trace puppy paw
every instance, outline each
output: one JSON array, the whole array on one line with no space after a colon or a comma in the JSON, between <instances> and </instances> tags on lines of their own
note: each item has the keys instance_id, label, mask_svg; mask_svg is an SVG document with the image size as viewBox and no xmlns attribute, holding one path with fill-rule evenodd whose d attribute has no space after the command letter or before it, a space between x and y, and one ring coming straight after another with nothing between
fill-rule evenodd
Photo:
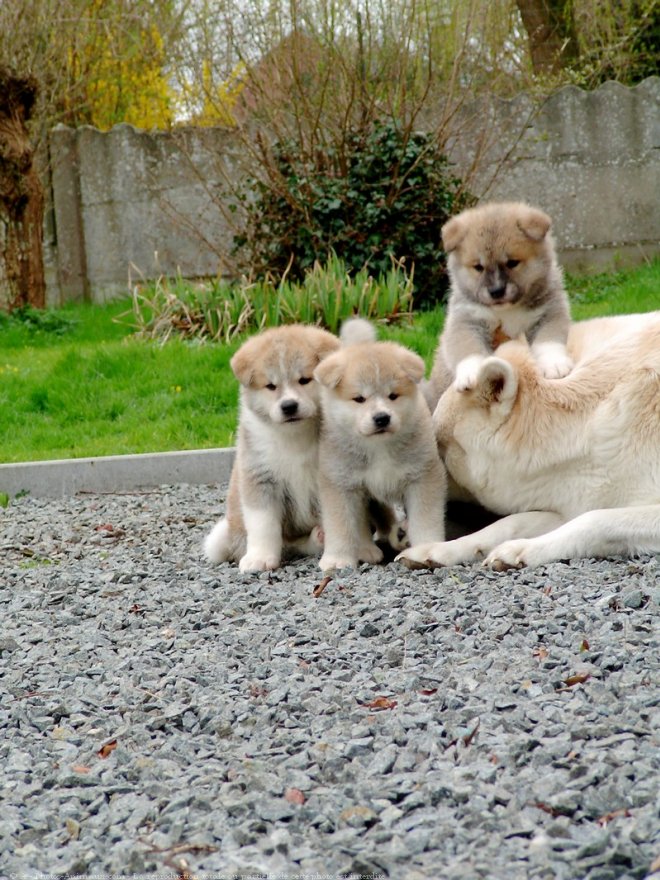
<instances>
[{"instance_id":1,"label":"puppy paw","mask_svg":"<svg viewBox=\"0 0 660 880\"><path fill-rule=\"evenodd\" d=\"M242 572L252 572L272 570L277 568L280 564L280 557L276 555L253 553L247 552L241 559L239 563L239 570Z\"/></svg>"},{"instance_id":2,"label":"puppy paw","mask_svg":"<svg viewBox=\"0 0 660 880\"><path fill-rule=\"evenodd\" d=\"M563 345L555 343L547 343L539 345L533 349L535 358L539 368L544 377L548 379L559 379L569 374L573 368L574 364Z\"/></svg>"},{"instance_id":3,"label":"puppy paw","mask_svg":"<svg viewBox=\"0 0 660 880\"><path fill-rule=\"evenodd\" d=\"M456 373L454 381L454 385L459 392L464 392L472 389L476 386L478 378L479 370L484 358L478 355L474 355L466 358L459 362L456 368Z\"/></svg>"},{"instance_id":4,"label":"puppy paw","mask_svg":"<svg viewBox=\"0 0 660 880\"><path fill-rule=\"evenodd\" d=\"M402 554L399 554L394 561L400 563L410 570L421 570L432 569L436 567L429 559L419 561L411 559Z\"/></svg>"},{"instance_id":5,"label":"puppy paw","mask_svg":"<svg viewBox=\"0 0 660 880\"><path fill-rule=\"evenodd\" d=\"M292 545L297 552L303 555L316 555L323 550L324 544L324 533L320 526L315 526L311 531L309 535L304 538L300 538Z\"/></svg>"},{"instance_id":6,"label":"puppy paw","mask_svg":"<svg viewBox=\"0 0 660 880\"><path fill-rule=\"evenodd\" d=\"M373 564L377 564L383 561L383 551L374 543L364 545L358 549L358 559L362 562Z\"/></svg>"},{"instance_id":7,"label":"puppy paw","mask_svg":"<svg viewBox=\"0 0 660 880\"><path fill-rule=\"evenodd\" d=\"M314 547L317 551L323 549L325 540L325 535L323 529L319 526L315 526L310 533L309 539L310 545Z\"/></svg>"},{"instance_id":8,"label":"puppy paw","mask_svg":"<svg viewBox=\"0 0 660 880\"><path fill-rule=\"evenodd\" d=\"M327 553L324 553L319 561L319 567L323 572L332 571L337 569L350 568L356 568L358 564L358 561L356 557L340 556Z\"/></svg>"},{"instance_id":9,"label":"puppy paw","mask_svg":"<svg viewBox=\"0 0 660 880\"><path fill-rule=\"evenodd\" d=\"M572 359L567 356L565 358L560 360L549 363L540 363L541 370L546 378L551 379L559 379L564 377L570 373L574 365Z\"/></svg>"}]
</instances>

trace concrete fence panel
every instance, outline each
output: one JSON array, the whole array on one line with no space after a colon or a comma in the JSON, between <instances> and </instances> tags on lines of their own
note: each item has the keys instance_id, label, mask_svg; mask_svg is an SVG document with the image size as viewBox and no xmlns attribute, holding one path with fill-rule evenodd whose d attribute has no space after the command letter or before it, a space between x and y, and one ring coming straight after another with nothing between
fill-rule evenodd
<instances>
[{"instance_id":1,"label":"concrete fence panel","mask_svg":"<svg viewBox=\"0 0 660 880\"><path fill-rule=\"evenodd\" d=\"M232 151L235 147L233 135L225 130L204 128L182 130L175 133L141 131L123 123L106 133L87 126L75 129L59 126L50 135L50 153L60 299L89 297L98 303L128 291L129 277L136 279L180 274L188 278L215 276L223 271L222 256L231 245L231 232L225 219L219 195L222 174L231 174Z\"/></svg>"},{"instance_id":2,"label":"concrete fence panel","mask_svg":"<svg viewBox=\"0 0 660 880\"><path fill-rule=\"evenodd\" d=\"M554 219L555 232L563 263L574 270L591 270L651 258L660 252L660 78L653 77L630 89L611 81L591 93L570 86L552 95L532 117L528 101L523 95L510 102L497 101L494 114L497 136L491 139L501 147L490 155L478 178L484 182L511 143L512 134L523 131L510 158L504 162L487 194L490 199L523 199L544 208ZM504 103L511 105L503 112Z\"/></svg>"}]
</instances>

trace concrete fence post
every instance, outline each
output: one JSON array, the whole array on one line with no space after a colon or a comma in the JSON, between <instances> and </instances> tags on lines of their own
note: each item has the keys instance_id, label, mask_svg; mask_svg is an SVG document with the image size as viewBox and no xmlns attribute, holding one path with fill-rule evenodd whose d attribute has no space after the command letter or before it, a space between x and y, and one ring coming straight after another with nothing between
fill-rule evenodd
<instances>
[{"instance_id":1,"label":"concrete fence post","mask_svg":"<svg viewBox=\"0 0 660 880\"><path fill-rule=\"evenodd\" d=\"M49 133L49 155L55 232L57 276L61 300L89 300L89 287L81 197L77 137L76 130L59 124Z\"/></svg>"}]
</instances>

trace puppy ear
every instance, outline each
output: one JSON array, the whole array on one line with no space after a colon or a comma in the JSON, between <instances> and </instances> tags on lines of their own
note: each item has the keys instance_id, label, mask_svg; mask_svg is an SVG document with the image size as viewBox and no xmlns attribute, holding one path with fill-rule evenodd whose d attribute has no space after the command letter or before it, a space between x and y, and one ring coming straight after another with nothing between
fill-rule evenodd
<instances>
[{"instance_id":1,"label":"puppy ear","mask_svg":"<svg viewBox=\"0 0 660 880\"><path fill-rule=\"evenodd\" d=\"M344 366L341 357L332 354L321 361L314 371L314 377L321 385L331 389L336 387L341 380L343 373Z\"/></svg>"},{"instance_id":2,"label":"puppy ear","mask_svg":"<svg viewBox=\"0 0 660 880\"><path fill-rule=\"evenodd\" d=\"M314 346L319 362L325 358L340 347L340 342L338 338L332 334L320 328L313 328Z\"/></svg>"},{"instance_id":3,"label":"puppy ear","mask_svg":"<svg viewBox=\"0 0 660 880\"><path fill-rule=\"evenodd\" d=\"M533 240L538 242L542 241L548 232L551 226L551 218L541 210L525 206L517 223L519 227L525 235Z\"/></svg>"},{"instance_id":4,"label":"puppy ear","mask_svg":"<svg viewBox=\"0 0 660 880\"><path fill-rule=\"evenodd\" d=\"M249 338L239 349L230 360L230 366L236 378L242 386L249 386L253 380L255 375L255 361L253 340Z\"/></svg>"},{"instance_id":5,"label":"puppy ear","mask_svg":"<svg viewBox=\"0 0 660 880\"><path fill-rule=\"evenodd\" d=\"M477 401L487 407L497 404L504 405L512 405L517 393L518 385L517 375L511 364L501 358L489 357L483 361L478 373L475 387L470 392Z\"/></svg>"},{"instance_id":6,"label":"puppy ear","mask_svg":"<svg viewBox=\"0 0 660 880\"><path fill-rule=\"evenodd\" d=\"M463 239L467 231L460 214L445 223L442 228L441 233L443 245L445 252L449 253L456 249Z\"/></svg>"},{"instance_id":7,"label":"puppy ear","mask_svg":"<svg viewBox=\"0 0 660 880\"><path fill-rule=\"evenodd\" d=\"M401 346L397 346L399 363L406 374L414 383L418 383L425 377L425 364L422 358L415 353Z\"/></svg>"}]
</instances>

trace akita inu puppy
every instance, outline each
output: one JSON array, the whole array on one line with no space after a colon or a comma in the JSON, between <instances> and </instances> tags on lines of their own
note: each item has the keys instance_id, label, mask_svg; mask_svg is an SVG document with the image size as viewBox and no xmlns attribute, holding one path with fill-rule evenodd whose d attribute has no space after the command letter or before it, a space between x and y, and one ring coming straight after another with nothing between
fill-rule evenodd
<instances>
[{"instance_id":1,"label":"akita inu puppy","mask_svg":"<svg viewBox=\"0 0 660 880\"><path fill-rule=\"evenodd\" d=\"M230 480L225 517L218 522L204 542L204 554L213 562L238 561L241 571L258 571L276 568L281 562L283 550L290 549L302 554L315 553L321 548L320 517L317 480L320 420L320 389L314 378L314 370L324 358L339 347L339 340L330 333L312 326L290 325L266 330L245 342L231 360L231 367L241 386L240 409L236 456Z\"/></svg>"},{"instance_id":2,"label":"akita inu puppy","mask_svg":"<svg viewBox=\"0 0 660 880\"><path fill-rule=\"evenodd\" d=\"M395 343L376 341L372 325L356 318L342 328L343 347L323 360L313 373L321 386L323 418L319 460L319 483L325 547L319 566L325 570L357 565L358 561L374 563L381 561L382 552L373 539L369 510L375 500L385 506L403 503L407 518L408 539L412 542L443 540L446 476L438 452L429 411L419 387L424 371L424 363L418 355Z\"/></svg>"},{"instance_id":3,"label":"akita inu puppy","mask_svg":"<svg viewBox=\"0 0 660 880\"><path fill-rule=\"evenodd\" d=\"M448 267L451 283L445 326L440 339L429 381L423 389L432 412L442 392L454 380L459 390L473 387L481 364L504 340L526 337L544 377L560 378L570 373L572 362L565 347L570 324L570 308L550 231L551 220L544 212L522 203L492 203L466 210L448 221L442 228L443 245L448 255Z\"/></svg>"}]
</instances>

